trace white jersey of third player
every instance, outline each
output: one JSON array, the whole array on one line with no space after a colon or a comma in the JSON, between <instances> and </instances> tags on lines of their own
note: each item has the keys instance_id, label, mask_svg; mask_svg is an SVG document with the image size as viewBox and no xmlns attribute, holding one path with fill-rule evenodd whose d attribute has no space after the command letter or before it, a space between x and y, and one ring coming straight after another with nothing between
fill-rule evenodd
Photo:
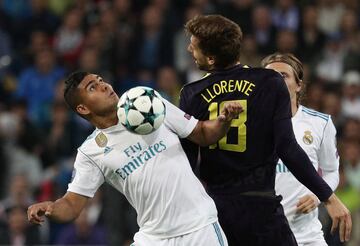
<instances>
[{"instance_id":1,"label":"white jersey of third player","mask_svg":"<svg viewBox=\"0 0 360 246\"><path fill-rule=\"evenodd\" d=\"M315 169L330 175L326 178L322 177L334 191L338 183L338 174L339 158L336 147L336 130L330 116L307 108L300 105L292 120L293 127L296 139L299 144L305 151L312 162ZM276 169L276 178L275 187L276 193L283 196L282 204L291 228L299 244L304 244L323 237L323 233L321 229L321 224L318 218L318 208L307 214L296 213L296 205L301 197L312 193L308 189L297 180L280 159Z\"/></svg>"},{"instance_id":2,"label":"white jersey of third player","mask_svg":"<svg viewBox=\"0 0 360 246\"><path fill-rule=\"evenodd\" d=\"M101 130L97 129L88 138L79 149L74 166L74 179L69 185L68 191L80 194L91 198L103 182L107 182L124 195L137 212L137 220L141 232L159 238L168 238L183 235L197 230L217 221L217 212L214 202L208 195L200 182L193 173L187 158L180 144L178 137L187 137L197 124L197 120L189 117L181 110L164 100L166 107L166 115L164 123L159 129L148 135L138 135L129 132L120 124Z\"/></svg>"}]
</instances>

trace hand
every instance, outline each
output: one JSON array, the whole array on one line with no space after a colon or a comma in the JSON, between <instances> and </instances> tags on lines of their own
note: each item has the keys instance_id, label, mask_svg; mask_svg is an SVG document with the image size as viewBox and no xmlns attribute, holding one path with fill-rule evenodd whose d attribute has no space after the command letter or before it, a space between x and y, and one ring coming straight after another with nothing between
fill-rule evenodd
<instances>
[{"instance_id":1,"label":"hand","mask_svg":"<svg viewBox=\"0 0 360 246\"><path fill-rule=\"evenodd\" d=\"M36 224L41 225L44 221L43 215L44 216L50 216L52 212L53 208L53 202L48 201L46 202L38 203L33 205L28 208L27 213L28 217L28 221L34 224Z\"/></svg>"},{"instance_id":2,"label":"hand","mask_svg":"<svg viewBox=\"0 0 360 246\"><path fill-rule=\"evenodd\" d=\"M226 103L225 103L224 107L221 112L219 116L218 115L218 120L225 122L229 122L233 119L238 118L240 113L243 112L243 109L239 102L228 102Z\"/></svg>"},{"instance_id":3,"label":"hand","mask_svg":"<svg viewBox=\"0 0 360 246\"><path fill-rule=\"evenodd\" d=\"M300 213L304 213L306 214L314 210L319 204L320 203L316 195L312 194L308 194L300 198L297 204L297 212Z\"/></svg>"},{"instance_id":4,"label":"hand","mask_svg":"<svg viewBox=\"0 0 360 246\"><path fill-rule=\"evenodd\" d=\"M325 202L325 206L332 220L332 222L331 233L335 233L334 232L339 226L339 234L341 242L348 241L350 240L350 236L352 228L352 223L351 216L349 211L345 206L337 197L335 194L332 194L329 199Z\"/></svg>"}]
</instances>

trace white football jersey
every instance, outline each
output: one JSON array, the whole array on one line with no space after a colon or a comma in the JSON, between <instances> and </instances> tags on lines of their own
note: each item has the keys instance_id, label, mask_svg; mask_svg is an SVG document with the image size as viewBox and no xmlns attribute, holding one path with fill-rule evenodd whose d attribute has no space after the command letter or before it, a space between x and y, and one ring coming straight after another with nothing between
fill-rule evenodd
<instances>
[{"instance_id":1,"label":"white football jersey","mask_svg":"<svg viewBox=\"0 0 360 246\"><path fill-rule=\"evenodd\" d=\"M297 141L307 154L311 161L315 169L321 173L323 178L334 191L338 184L339 177L338 173L339 161L336 145L336 130L330 116L307 108L300 105L297 112L292 118L292 122L295 135ZM323 235L321 223L318 219L318 208L307 214L296 213L296 206L300 198L308 194L313 194L308 189L297 180L280 159L276 169L276 178L275 187L276 193L283 196L282 204L291 228L299 244L311 242L313 239L318 238Z\"/></svg>"},{"instance_id":2,"label":"white football jersey","mask_svg":"<svg viewBox=\"0 0 360 246\"><path fill-rule=\"evenodd\" d=\"M74 177L68 188L68 191L92 198L99 187L106 182L122 193L136 210L137 214L137 221L141 232L160 238L168 238L183 235L197 230L217 221L217 212L214 202L207 194L201 183L194 174L180 143L179 138L187 137L194 129L198 121L165 100L166 109L165 121L158 130L148 135L139 135L129 132L120 124L104 129L96 129L79 148L74 167Z\"/></svg>"}]
</instances>

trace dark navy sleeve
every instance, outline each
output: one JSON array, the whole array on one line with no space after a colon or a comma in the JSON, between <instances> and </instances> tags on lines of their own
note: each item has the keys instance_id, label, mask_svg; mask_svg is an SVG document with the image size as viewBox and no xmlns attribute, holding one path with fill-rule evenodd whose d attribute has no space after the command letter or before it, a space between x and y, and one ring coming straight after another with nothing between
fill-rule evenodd
<instances>
[{"instance_id":1,"label":"dark navy sleeve","mask_svg":"<svg viewBox=\"0 0 360 246\"><path fill-rule=\"evenodd\" d=\"M291 119L291 106L289 93L285 83L281 77L276 77L278 86L276 106L274 120L273 124L274 130L275 145L277 154L291 172L298 180L315 194L321 201L325 201L330 197L333 192L331 188L327 184L318 174L307 155L297 142L293 130Z\"/></svg>"},{"instance_id":2,"label":"dark navy sleeve","mask_svg":"<svg viewBox=\"0 0 360 246\"><path fill-rule=\"evenodd\" d=\"M181 144L189 160L191 166L194 171L197 167L197 165L199 150L199 146L196 144L185 138L181 138L183 139L180 139ZM180 97L180 102L179 107L186 113L192 115L190 103L187 103L186 96L186 95L182 89Z\"/></svg>"}]
</instances>

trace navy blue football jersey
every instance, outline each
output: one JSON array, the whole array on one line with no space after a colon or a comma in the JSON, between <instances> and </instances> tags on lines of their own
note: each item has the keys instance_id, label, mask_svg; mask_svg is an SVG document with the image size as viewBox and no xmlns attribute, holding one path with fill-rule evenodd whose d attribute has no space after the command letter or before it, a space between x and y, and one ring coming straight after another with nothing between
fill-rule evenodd
<instances>
[{"instance_id":1,"label":"navy blue football jersey","mask_svg":"<svg viewBox=\"0 0 360 246\"><path fill-rule=\"evenodd\" d=\"M284 156L290 156L286 149L288 143L292 145L297 145L291 126L291 108L289 92L283 79L280 74L272 70L260 68L250 68L238 65L226 70L217 71L207 75L202 79L185 85L181 91L180 102L180 108L187 113L201 120L216 119L226 102L233 101L239 102L244 110L237 119L232 120L231 127L226 135L215 144L208 147L200 147L186 140L181 141L192 166L195 166L198 160L198 152L200 149L200 179L204 181L209 189L232 193L252 191L274 191L275 167L279 156L284 159L276 150L280 149ZM323 197L328 196L332 192L323 187ZM281 135L281 139L286 139L289 134L288 140L277 143L277 134ZM288 128L285 133L278 127L284 124ZM310 186L319 185L312 182L308 180ZM307 174L301 174L303 179L307 179ZM296 160L289 160L289 163L296 163ZM294 152L298 151L296 146ZM306 161L312 166L309 160Z\"/></svg>"}]
</instances>

